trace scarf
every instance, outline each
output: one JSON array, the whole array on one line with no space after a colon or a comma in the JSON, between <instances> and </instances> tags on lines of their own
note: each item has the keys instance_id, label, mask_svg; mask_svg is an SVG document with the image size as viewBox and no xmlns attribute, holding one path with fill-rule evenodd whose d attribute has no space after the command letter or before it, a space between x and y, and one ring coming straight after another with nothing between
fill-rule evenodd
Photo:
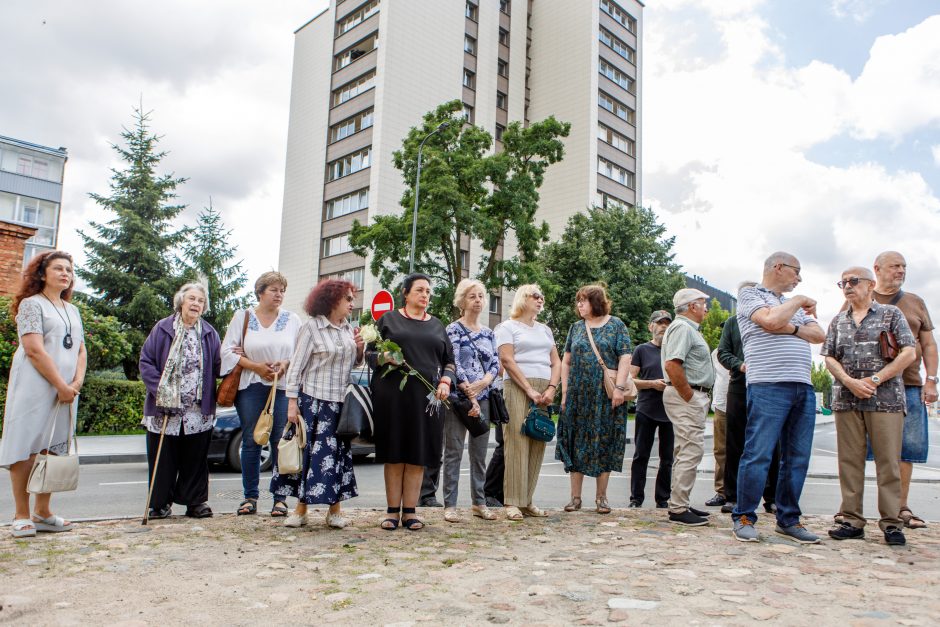
<instances>
[{"instance_id":1,"label":"scarf","mask_svg":"<svg viewBox=\"0 0 940 627\"><path fill-rule=\"evenodd\" d=\"M185 337L188 331L179 313L174 316L174 336L161 377L157 390L156 405L166 414L174 415L184 413L181 404L181 388L183 372ZM196 319L195 330L198 338L199 364L199 384L197 388L197 403L202 401L202 376L203 360L201 336L202 334L201 319Z\"/></svg>"}]
</instances>

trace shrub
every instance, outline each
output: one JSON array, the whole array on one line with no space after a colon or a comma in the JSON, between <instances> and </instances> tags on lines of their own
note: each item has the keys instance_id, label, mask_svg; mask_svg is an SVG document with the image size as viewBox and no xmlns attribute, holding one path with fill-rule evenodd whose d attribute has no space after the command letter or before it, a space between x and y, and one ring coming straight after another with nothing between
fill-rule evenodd
<instances>
[{"instance_id":1,"label":"shrub","mask_svg":"<svg viewBox=\"0 0 940 627\"><path fill-rule=\"evenodd\" d=\"M140 425L146 393L144 383L140 381L115 380L90 376L85 381L79 401L77 432L82 433L124 433L141 429Z\"/></svg>"}]
</instances>

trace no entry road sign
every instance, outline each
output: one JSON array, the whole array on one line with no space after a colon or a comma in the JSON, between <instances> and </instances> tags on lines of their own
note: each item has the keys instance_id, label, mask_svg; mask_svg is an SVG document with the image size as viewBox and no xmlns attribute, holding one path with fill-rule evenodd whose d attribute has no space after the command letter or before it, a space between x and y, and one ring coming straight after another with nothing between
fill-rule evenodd
<instances>
[{"instance_id":1,"label":"no entry road sign","mask_svg":"<svg viewBox=\"0 0 940 627\"><path fill-rule=\"evenodd\" d=\"M372 300L371 309L371 314L374 321L378 321L381 316L392 310L394 303L392 294L388 291L383 289L377 292Z\"/></svg>"}]
</instances>

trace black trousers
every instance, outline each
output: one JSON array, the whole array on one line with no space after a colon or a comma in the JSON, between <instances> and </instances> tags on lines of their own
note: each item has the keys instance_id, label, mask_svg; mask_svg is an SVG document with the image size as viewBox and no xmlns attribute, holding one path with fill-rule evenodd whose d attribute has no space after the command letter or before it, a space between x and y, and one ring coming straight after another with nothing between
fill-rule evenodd
<instances>
[{"instance_id":1,"label":"black trousers","mask_svg":"<svg viewBox=\"0 0 940 627\"><path fill-rule=\"evenodd\" d=\"M173 503L189 506L194 506L208 501L208 479L209 475L207 457L212 429L201 433L176 435L165 435L155 478L150 506L154 508L160 508ZM147 436L148 476L152 476L160 435L148 431Z\"/></svg>"},{"instance_id":2,"label":"black trousers","mask_svg":"<svg viewBox=\"0 0 940 627\"><path fill-rule=\"evenodd\" d=\"M504 503L504 469L503 430L499 424L495 429L495 437L497 444L487 467L484 488L484 494L487 499L494 499L500 503Z\"/></svg>"},{"instance_id":3,"label":"black trousers","mask_svg":"<svg viewBox=\"0 0 940 627\"><path fill-rule=\"evenodd\" d=\"M630 500L640 503L644 502L648 466L656 431L659 431L659 454L660 458L655 487L655 500L657 504L669 501L671 490L671 481L674 451L674 432L671 422L654 420L638 412L636 415L634 440L635 450L631 467L631 489Z\"/></svg>"},{"instance_id":4,"label":"black trousers","mask_svg":"<svg viewBox=\"0 0 940 627\"><path fill-rule=\"evenodd\" d=\"M744 447L747 422L747 411L746 392L739 392L729 387L726 404L726 458L724 472L724 491L728 501L737 501L737 483L739 464ZM774 503L780 463L780 451L778 443L773 455L763 494L764 502L769 503Z\"/></svg>"}]
</instances>

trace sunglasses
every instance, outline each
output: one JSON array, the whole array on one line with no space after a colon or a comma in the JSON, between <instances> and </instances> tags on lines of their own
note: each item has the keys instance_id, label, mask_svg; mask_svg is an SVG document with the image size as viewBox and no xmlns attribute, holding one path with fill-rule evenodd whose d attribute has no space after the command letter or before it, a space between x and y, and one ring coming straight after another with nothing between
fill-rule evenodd
<instances>
[{"instance_id":1,"label":"sunglasses","mask_svg":"<svg viewBox=\"0 0 940 627\"><path fill-rule=\"evenodd\" d=\"M857 286L860 281L872 281L872 279L865 278L861 277L853 277L846 280L840 280L837 285L841 290L848 286Z\"/></svg>"},{"instance_id":2,"label":"sunglasses","mask_svg":"<svg viewBox=\"0 0 940 627\"><path fill-rule=\"evenodd\" d=\"M528 296L536 300L544 300L544 296L540 293L533 293Z\"/></svg>"}]
</instances>

